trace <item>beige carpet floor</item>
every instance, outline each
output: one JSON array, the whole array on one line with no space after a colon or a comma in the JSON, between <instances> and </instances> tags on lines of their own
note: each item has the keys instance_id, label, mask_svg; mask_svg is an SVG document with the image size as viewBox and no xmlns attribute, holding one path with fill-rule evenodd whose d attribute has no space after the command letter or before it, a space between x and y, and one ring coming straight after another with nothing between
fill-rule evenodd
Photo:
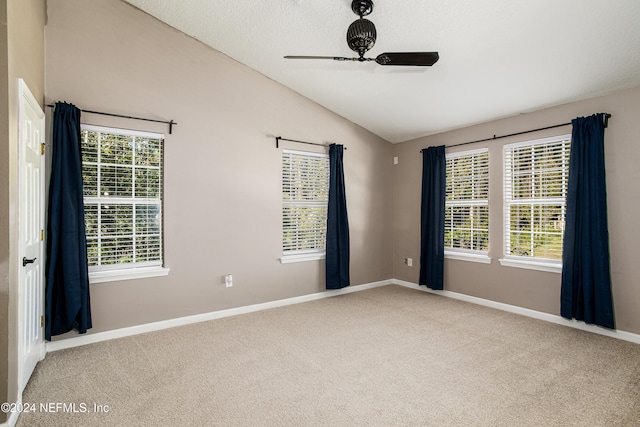
<instances>
[{"instance_id":1,"label":"beige carpet floor","mask_svg":"<svg viewBox=\"0 0 640 427\"><path fill-rule=\"evenodd\" d=\"M396 286L386 286L331 298L49 353L38 365L22 399L55 410L22 413L17 426L468 426L640 426L640 345Z\"/></svg>"}]
</instances>

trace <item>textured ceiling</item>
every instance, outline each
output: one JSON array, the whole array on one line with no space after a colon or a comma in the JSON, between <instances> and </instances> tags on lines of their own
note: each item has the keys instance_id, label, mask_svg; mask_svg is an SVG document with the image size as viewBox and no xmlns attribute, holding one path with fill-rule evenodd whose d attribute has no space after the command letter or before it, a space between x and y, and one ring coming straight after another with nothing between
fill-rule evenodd
<instances>
[{"instance_id":1,"label":"textured ceiling","mask_svg":"<svg viewBox=\"0 0 640 427\"><path fill-rule=\"evenodd\" d=\"M367 17L377 27L377 42L367 56L374 57L383 52L438 51L441 59L432 67L386 67L371 63L283 59L283 55L355 56L345 42L346 29L357 17L350 9L350 0L124 0L181 31L292 89L387 140L396 143L435 133L600 95L623 88L640 85L640 0L433 0L375 1L373 13Z\"/></svg>"}]
</instances>

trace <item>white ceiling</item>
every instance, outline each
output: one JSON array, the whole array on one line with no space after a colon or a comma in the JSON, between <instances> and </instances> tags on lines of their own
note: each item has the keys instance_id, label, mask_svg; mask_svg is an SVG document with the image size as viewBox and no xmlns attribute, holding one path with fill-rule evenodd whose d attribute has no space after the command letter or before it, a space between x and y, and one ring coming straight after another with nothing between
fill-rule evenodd
<instances>
[{"instance_id":1,"label":"white ceiling","mask_svg":"<svg viewBox=\"0 0 640 427\"><path fill-rule=\"evenodd\" d=\"M383 52L438 51L441 59L432 67L390 67L369 63L283 59L283 55L357 56L347 46L345 38L347 26L358 17L350 10L351 0L124 0L159 19L393 143L599 95L623 88L640 85L640 0L376 0L372 14L367 17L377 27L377 42L367 56L374 57Z\"/></svg>"}]
</instances>

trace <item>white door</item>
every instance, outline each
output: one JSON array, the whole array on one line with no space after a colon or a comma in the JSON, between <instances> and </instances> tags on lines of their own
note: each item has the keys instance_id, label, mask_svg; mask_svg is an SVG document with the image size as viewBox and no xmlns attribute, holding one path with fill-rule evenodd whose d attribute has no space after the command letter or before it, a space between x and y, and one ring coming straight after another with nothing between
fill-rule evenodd
<instances>
[{"instance_id":1,"label":"white door","mask_svg":"<svg viewBox=\"0 0 640 427\"><path fill-rule=\"evenodd\" d=\"M45 115L23 80L19 79L20 98L19 113L19 192L20 196L19 229L19 251L20 255L18 293L18 330L19 363L18 368L20 394L26 385L38 361L44 357L45 351L43 338L44 290L44 143Z\"/></svg>"}]
</instances>

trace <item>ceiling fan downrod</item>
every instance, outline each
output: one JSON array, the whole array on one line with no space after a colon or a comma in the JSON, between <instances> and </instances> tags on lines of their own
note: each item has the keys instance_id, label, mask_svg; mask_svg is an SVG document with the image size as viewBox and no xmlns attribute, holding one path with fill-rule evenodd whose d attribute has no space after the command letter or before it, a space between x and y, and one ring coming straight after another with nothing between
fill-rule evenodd
<instances>
[{"instance_id":1,"label":"ceiling fan downrod","mask_svg":"<svg viewBox=\"0 0 640 427\"><path fill-rule=\"evenodd\" d=\"M353 12L361 18L368 15L372 12L373 8L373 0L353 0L351 6Z\"/></svg>"}]
</instances>

